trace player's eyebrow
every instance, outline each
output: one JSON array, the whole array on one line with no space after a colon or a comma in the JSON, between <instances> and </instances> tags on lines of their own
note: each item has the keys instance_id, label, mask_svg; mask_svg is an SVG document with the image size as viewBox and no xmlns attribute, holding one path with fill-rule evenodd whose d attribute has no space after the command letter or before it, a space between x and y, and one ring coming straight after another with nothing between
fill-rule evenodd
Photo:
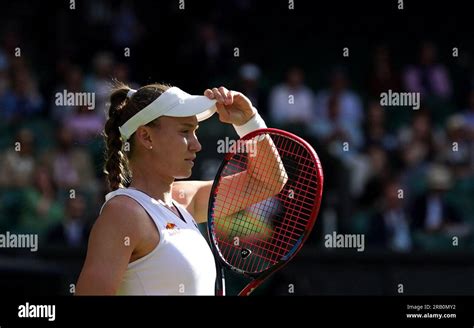
<instances>
[{"instance_id":1,"label":"player's eyebrow","mask_svg":"<svg viewBox=\"0 0 474 328\"><path fill-rule=\"evenodd\" d=\"M199 128L199 124L195 124L197 125L190 123L179 123L183 126L188 127L193 129L197 129Z\"/></svg>"}]
</instances>

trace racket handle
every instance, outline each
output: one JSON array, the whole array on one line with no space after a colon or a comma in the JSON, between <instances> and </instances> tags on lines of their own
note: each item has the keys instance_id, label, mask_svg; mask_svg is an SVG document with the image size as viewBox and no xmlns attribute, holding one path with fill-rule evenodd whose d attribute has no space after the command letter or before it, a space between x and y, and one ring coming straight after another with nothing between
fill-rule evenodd
<instances>
[{"instance_id":1,"label":"racket handle","mask_svg":"<svg viewBox=\"0 0 474 328\"><path fill-rule=\"evenodd\" d=\"M225 284L225 278L224 269L223 267L219 265L217 269L218 273L216 283L216 296L224 296L226 295Z\"/></svg>"},{"instance_id":2,"label":"racket handle","mask_svg":"<svg viewBox=\"0 0 474 328\"><path fill-rule=\"evenodd\" d=\"M261 284L261 281L254 280L245 287L238 295L239 296L250 296L255 289Z\"/></svg>"}]
</instances>

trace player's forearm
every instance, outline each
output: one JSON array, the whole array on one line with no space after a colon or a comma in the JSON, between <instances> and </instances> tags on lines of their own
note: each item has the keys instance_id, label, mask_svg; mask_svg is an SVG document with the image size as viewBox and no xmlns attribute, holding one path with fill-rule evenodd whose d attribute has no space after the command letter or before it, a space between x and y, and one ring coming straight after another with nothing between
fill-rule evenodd
<instances>
[{"instance_id":1,"label":"player's forearm","mask_svg":"<svg viewBox=\"0 0 474 328\"><path fill-rule=\"evenodd\" d=\"M265 134L264 136L260 136L251 141L252 148L249 152L248 159L248 168L247 170L251 179L255 179L263 183L267 189L273 191L275 194L280 192L288 180L287 174L280 156L270 136Z\"/></svg>"}]
</instances>

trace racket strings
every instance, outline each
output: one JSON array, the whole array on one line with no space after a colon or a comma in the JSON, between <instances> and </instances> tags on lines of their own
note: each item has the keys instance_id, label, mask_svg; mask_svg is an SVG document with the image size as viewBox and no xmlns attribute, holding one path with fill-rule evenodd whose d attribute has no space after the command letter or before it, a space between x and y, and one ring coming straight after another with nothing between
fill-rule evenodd
<instances>
[{"instance_id":1,"label":"racket strings","mask_svg":"<svg viewBox=\"0 0 474 328\"><path fill-rule=\"evenodd\" d=\"M260 201L260 199L266 188L277 186L279 182L278 177L281 173L280 168L272 163L266 163L271 159L263 158L264 162L259 162L259 168L269 168L259 172L258 180L262 183L256 188L252 189L252 194L241 184L233 183L230 187L231 180L221 179L218 188L225 185L227 193L218 193L218 200L213 205L220 204L214 207L214 223L218 249L225 260L233 266L247 272L261 272L273 265L290 252L301 237L309 223L318 189L318 170L306 148L297 142L277 134L267 133L273 141L272 147L277 151L288 176L288 180L282 190L277 194ZM263 160L259 158L250 159L251 153L235 153L222 171L222 177L235 175L246 171L249 167L249 160ZM246 193L248 197L255 197L255 202L251 205L240 211L231 215L222 215L222 213L232 213L236 207L235 201L239 196Z\"/></svg>"},{"instance_id":2,"label":"racket strings","mask_svg":"<svg viewBox=\"0 0 474 328\"><path fill-rule=\"evenodd\" d=\"M277 242L269 243L255 238L252 244L247 246L253 246L255 256L257 256L259 261L250 262L254 265L250 268L251 271L258 267L259 262L263 259L270 260L270 264L278 260L278 258L288 251L288 248L294 244L289 243L288 240L296 242L297 239L292 238L288 233L291 227L291 224L284 222L280 228L281 232L277 230L273 237ZM241 263L243 258L238 257L238 253L234 252L231 260L238 259ZM236 229L234 229L233 234L238 235L239 231L235 231L241 226L236 224ZM260 268L265 270L265 266ZM247 231L243 231L244 235ZM263 244L263 247L260 245ZM291 230L295 230L294 228ZM281 236L282 238L278 238Z\"/></svg>"}]
</instances>

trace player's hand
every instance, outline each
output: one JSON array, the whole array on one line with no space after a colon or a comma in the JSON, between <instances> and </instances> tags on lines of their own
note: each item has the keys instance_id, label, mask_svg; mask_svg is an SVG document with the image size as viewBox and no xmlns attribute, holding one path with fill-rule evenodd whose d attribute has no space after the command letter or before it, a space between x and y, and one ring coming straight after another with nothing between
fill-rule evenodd
<instances>
[{"instance_id":1,"label":"player's hand","mask_svg":"<svg viewBox=\"0 0 474 328\"><path fill-rule=\"evenodd\" d=\"M211 99L217 100L216 105L220 121L226 123L238 125L242 125L248 122L257 112L248 98L241 93L236 91L226 89L226 88L222 86L218 88L206 89L204 95Z\"/></svg>"}]
</instances>

